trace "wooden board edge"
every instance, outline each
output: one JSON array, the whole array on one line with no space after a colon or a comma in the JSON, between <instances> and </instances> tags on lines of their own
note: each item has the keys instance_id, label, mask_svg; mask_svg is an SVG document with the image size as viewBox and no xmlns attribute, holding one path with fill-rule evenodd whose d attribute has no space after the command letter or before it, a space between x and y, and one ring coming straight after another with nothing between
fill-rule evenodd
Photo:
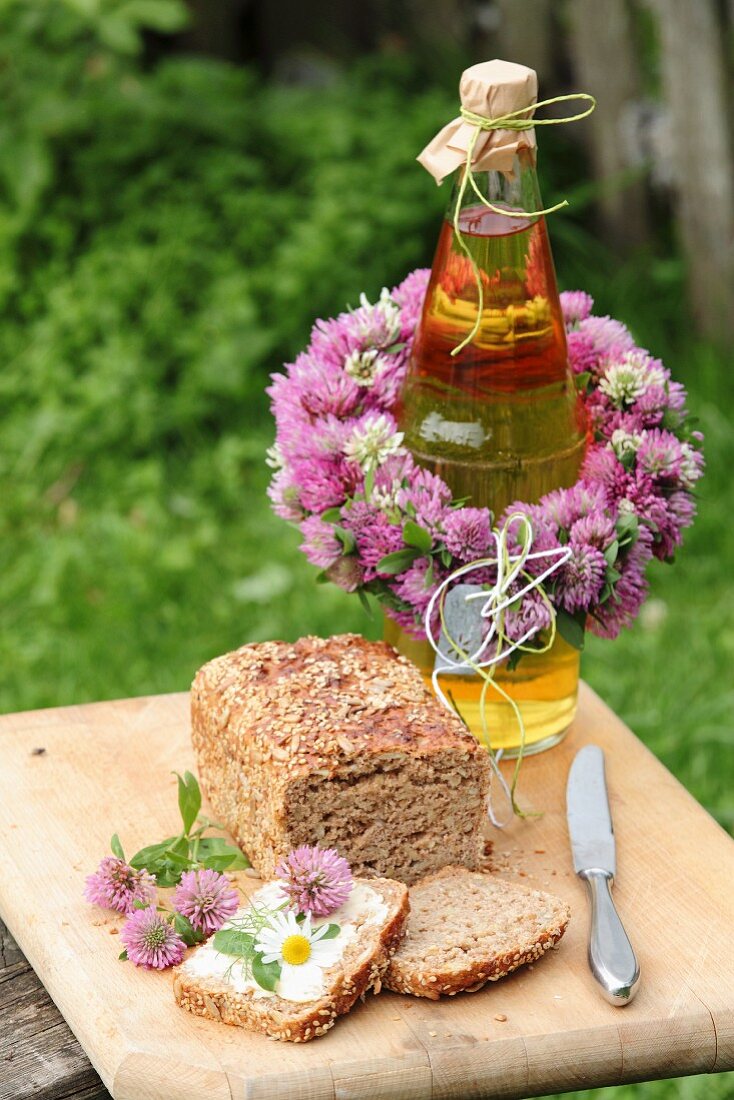
<instances>
[{"instance_id":1,"label":"wooden board edge","mask_svg":"<svg viewBox=\"0 0 734 1100\"><path fill-rule=\"evenodd\" d=\"M188 1063L183 1068L180 1061L166 1060L164 1054L141 1050L127 1049L116 1068L110 1083L105 1082L115 1100L189 1100L193 1097L204 1097L208 1100L232 1100L232 1092L226 1071L221 1066L216 1068Z\"/></svg>"}]
</instances>

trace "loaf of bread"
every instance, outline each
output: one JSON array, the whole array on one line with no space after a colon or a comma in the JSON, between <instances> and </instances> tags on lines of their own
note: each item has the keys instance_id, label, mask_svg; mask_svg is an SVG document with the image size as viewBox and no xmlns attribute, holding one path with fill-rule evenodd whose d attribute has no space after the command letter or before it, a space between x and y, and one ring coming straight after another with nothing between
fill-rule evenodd
<instances>
[{"instance_id":1,"label":"loaf of bread","mask_svg":"<svg viewBox=\"0 0 734 1100\"><path fill-rule=\"evenodd\" d=\"M379 875L409 883L450 863L475 868L480 858L489 782L489 763L485 750L427 689L418 670L383 642L369 642L352 634L323 639L308 636L294 643L270 642L248 645L208 663L198 672L192 687L192 737L200 778L216 817L230 830L262 878L270 878L280 858L299 845L312 844L336 848L359 876Z\"/></svg>"},{"instance_id":2,"label":"loaf of bread","mask_svg":"<svg viewBox=\"0 0 734 1100\"><path fill-rule=\"evenodd\" d=\"M338 1017L350 1011L356 1001L371 989L379 994L382 976L403 933L408 912L408 892L403 884L385 879L357 880L348 901L324 921L339 923L347 945L336 962L323 972L322 991L313 1000L292 999L278 982L277 992L268 993L246 978L232 957L218 953L213 939L201 945L174 972L173 987L175 999L181 1007L194 1014L263 1033L274 1039L296 1042L305 1042L323 1035L333 1027ZM251 897L252 904L266 903L272 897L273 883L268 883Z\"/></svg>"},{"instance_id":3,"label":"loaf of bread","mask_svg":"<svg viewBox=\"0 0 734 1100\"><path fill-rule=\"evenodd\" d=\"M553 895L509 882L492 874L474 873L459 867L447 867L417 883L409 890L410 913L405 937L392 959L384 980L386 989L432 999L465 991L475 991L488 982L496 981L524 964L536 961L563 937L570 915L568 906Z\"/></svg>"}]
</instances>

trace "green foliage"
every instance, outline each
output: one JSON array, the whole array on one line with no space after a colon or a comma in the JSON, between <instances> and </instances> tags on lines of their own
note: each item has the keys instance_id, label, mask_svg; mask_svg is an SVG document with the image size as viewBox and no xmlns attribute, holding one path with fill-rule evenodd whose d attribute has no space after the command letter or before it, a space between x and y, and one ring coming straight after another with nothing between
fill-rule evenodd
<instances>
[{"instance_id":1,"label":"green foliage","mask_svg":"<svg viewBox=\"0 0 734 1100\"><path fill-rule=\"evenodd\" d=\"M212 827L222 828L204 817L198 817L201 806L201 793L197 778L187 770L183 777L176 773L178 782L178 802L183 830L175 837L166 838L161 842L146 846L130 858L130 865L139 870L146 870L155 876L157 885L161 887L171 887L178 883L183 872L203 868L219 871L244 869L250 866L248 859L240 850L221 837L204 836L206 830ZM112 853L124 859L119 839L116 833L111 840ZM195 936L195 931L185 929L181 932L187 943L186 935ZM198 828L192 828L198 821Z\"/></svg>"},{"instance_id":2,"label":"green foliage","mask_svg":"<svg viewBox=\"0 0 734 1100\"><path fill-rule=\"evenodd\" d=\"M0 705L3 711L186 688L201 662L245 641L354 629L376 636L380 630L355 600L328 584L317 588L293 531L268 510L263 452L273 436L262 391L269 373L305 344L311 323L429 261L446 195L412 160L422 145L455 110L454 95L417 81L407 61L367 61L351 67L348 79L318 90L273 87L222 63L178 57L151 68L141 60L142 31L170 32L182 25L184 6L169 0L6 0L0 6L0 387ZM624 265L609 254L586 223L596 200L572 140L551 126L541 135L545 202L570 198L571 208L548 219L563 285L585 287L596 295L597 309L623 318L690 388L692 405L707 435L708 474L701 487L700 517L674 570L654 570L652 599L637 625L614 643L587 639L583 674L726 828L734 827L730 671L734 658L732 435L734 385L724 357L695 343L682 305L685 271L670 251L640 254ZM731 1094L731 1076L656 1083L578 1096L719 1100ZM220 838L200 837L199 852L218 870L227 858ZM159 845L158 857L180 874L183 847L175 836ZM420 534L410 528L407 553L420 552Z\"/></svg>"}]
</instances>

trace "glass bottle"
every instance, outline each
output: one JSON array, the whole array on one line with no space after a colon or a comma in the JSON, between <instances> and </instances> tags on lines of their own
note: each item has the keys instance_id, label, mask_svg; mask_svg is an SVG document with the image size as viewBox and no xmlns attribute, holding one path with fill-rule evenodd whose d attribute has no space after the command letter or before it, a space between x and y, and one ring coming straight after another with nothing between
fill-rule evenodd
<instances>
[{"instance_id":1,"label":"glass bottle","mask_svg":"<svg viewBox=\"0 0 734 1100\"><path fill-rule=\"evenodd\" d=\"M483 196L494 206L523 216L510 217L484 207L470 186L465 189L458 218L463 240L479 269L483 291L483 306L476 335L455 355L450 354L469 334L477 318L479 298L475 272L455 236L454 219L460 194L461 168L439 239L423 311L402 396L399 417L406 444L418 462L444 478L457 498L469 497L472 505L490 507L496 521L513 500L533 502L552 489L572 485L577 479L586 444L585 417L568 362L564 326L544 216L532 213L542 208L532 149L521 147L515 155L511 171L473 173ZM541 655L524 655L514 670L499 666L495 678L518 703L523 714L526 751L538 751L559 740L575 714L579 672L579 654L558 637L551 650ZM490 687L487 716L493 746L511 755L519 746L519 729L511 707ZM445 680L466 722L478 734L480 678L450 676ZM384 636L417 663L429 680L434 655L428 642L414 642L389 621Z\"/></svg>"}]
</instances>

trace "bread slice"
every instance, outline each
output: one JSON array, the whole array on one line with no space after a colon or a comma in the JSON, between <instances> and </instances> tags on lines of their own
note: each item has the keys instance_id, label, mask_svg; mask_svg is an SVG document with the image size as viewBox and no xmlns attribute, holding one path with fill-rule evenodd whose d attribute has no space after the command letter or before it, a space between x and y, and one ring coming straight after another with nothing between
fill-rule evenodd
<instances>
[{"instance_id":1,"label":"bread slice","mask_svg":"<svg viewBox=\"0 0 734 1100\"><path fill-rule=\"evenodd\" d=\"M338 1016L348 1013L358 998L371 988L379 993L382 978L391 957L403 935L408 913L408 890L401 882L376 878L368 881L356 879L352 895L345 905L325 920L354 928L355 934L347 944L341 958L331 967L323 971L324 994L317 1000L297 1002L258 988L239 989L235 971L226 972L233 960L216 952L212 941L201 945L174 972L173 986L175 998L181 1007L197 1015L264 1033L273 1039L304 1042L322 1035L332 1028ZM273 883L253 894L252 902L262 902L265 892ZM239 982L240 986L253 983Z\"/></svg>"},{"instance_id":2,"label":"bread slice","mask_svg":"<svg viewBox=\"0 0 734 1100\"><path fill-rule=\"evenodd\" d=\"M405 938L392 958L383 983L389 990L434 999L464 991L474 992L489 981L495 981L526 963L537 960L562 937L570 916L567 905L552 895L505 881L492 874L473 872L460 867L447 867L421 880L410 888L410 913Z\"/></svg>"}]
</instances>

